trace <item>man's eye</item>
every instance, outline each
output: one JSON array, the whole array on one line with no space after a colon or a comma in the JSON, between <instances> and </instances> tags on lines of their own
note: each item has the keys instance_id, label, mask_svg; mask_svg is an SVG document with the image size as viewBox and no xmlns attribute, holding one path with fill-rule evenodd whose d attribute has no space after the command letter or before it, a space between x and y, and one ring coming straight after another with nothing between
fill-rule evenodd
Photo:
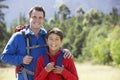
<instances>
[{"instance_id":1,"label":"man's eye","mask_svg":"<svg viewBox=\"0 0 120 80\"><path fill-rule=\"evenodd\" d=\"M37 17L34 16L31 18L35 19Z\"/></svg>"}]
</instances>

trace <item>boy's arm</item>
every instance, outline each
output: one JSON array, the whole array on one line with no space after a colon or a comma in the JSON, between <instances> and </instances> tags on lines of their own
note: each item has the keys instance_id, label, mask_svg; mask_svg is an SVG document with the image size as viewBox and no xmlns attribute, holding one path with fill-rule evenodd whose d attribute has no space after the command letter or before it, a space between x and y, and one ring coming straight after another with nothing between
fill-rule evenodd
<instances>
[{"instance_id":1,"label":"boy's arm","mask_svg":"<svg viewBox=\"0 0 120 80\"><path fill-rule=\"evenodd\" d=\"M77 71L74 63L73 59L69 59L66 61L69 61L65 64L69 64L68 65L66 69L64 68L62 72L63 77L67 80L79 80L78 77Z\"/></svg>"}]
</instances>

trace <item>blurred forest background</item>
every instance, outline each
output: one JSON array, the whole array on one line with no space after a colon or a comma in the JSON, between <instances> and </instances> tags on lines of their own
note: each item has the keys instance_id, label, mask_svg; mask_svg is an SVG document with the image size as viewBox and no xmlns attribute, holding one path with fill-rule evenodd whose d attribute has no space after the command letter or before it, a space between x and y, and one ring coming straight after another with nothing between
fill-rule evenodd
<instances>
[{"instance_id":1,"label":"blurred forest background","mask_svg":"<svg viewBox=\"0 0 120 80\"><path fill-rule=\"evenodd\" d=\"M79 62L90 61L91 61L96 64L113 65L119 67L120 67L120 13L119 13L117 8L115 7L114 6L110 12L106 14L100 11L93 8L92 7L89 11L85 12L83 8L81 7L76 8L76 14L74 15L70 15L71 13L70 9L66 4L62 4L54 14L54 18L52 18L48 20L46 18L44 25L47 30L48 30L52 27L57 27L63 30L65 37L62 46L64 48L68 48L72 53L74 55L75 61ZM14 32L16 26L20 25L24 25L28 24L28 20L27 20L25 15L24 14L20 14L19 19L17 19L13 20L11 26L10 24L10 28L7 28L6 23L4 19L5 14L1 11L4 9L9 9L9 6L2 4L1 3L2 2L6 0L0 0L0 39L0 54L1 54L6 44L11 36ZM4 63L0 62L0 66L4 65L2 64Z\"/></svg>"}]
</instances>

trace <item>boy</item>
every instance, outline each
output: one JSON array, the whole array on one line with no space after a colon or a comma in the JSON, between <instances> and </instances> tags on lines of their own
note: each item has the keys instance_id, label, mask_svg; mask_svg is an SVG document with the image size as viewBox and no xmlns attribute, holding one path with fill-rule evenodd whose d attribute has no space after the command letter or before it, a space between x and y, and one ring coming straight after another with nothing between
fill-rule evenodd
<instances>
[{"instance_id":1,"label":"boy","mask_svg":"<svg viewBox=\"0 0 120 80\"><path fill-rule=\"evenodd\" d=\"M46 41L49 48L48 49L46 52L47 56L48 54L49 59L49 63L45 65L44 55L40 56L37 61L36 66L35 74L34 76L34 80L64 80L62 79L67 80L78 80L78 77L76 69L74 63L73 59L69 58L71 59L65 59L63 58L62 62L62 66L58 66L56 62L59 55L60 54L62 54L62 50L61 52L62 49L60 49L60 46L62 42L63 38L63 33L60 29L56 28L52 28L54 29L49 30L46 36ZM60 63L60 60L59 61Z\"/></svg>"}]
</instances>

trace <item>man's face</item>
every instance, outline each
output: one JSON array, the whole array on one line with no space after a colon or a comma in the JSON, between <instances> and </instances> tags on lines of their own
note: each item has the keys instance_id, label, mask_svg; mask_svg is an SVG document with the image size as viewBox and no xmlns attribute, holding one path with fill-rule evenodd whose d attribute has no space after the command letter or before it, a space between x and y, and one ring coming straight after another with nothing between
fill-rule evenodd
<instances>
[{"instance_id":1,"label":"man's face","mask_svg":"<svg viewBox=\"0 0 120 80\"><path fill-rule=\"evenodd\" d=\"M33 11L29 17L30 25L31 28L34 29L38 29L42 26L40 25L43 25L44 19L44 15L42 11L33 10Z\"/></svg>"}]
</instances>

